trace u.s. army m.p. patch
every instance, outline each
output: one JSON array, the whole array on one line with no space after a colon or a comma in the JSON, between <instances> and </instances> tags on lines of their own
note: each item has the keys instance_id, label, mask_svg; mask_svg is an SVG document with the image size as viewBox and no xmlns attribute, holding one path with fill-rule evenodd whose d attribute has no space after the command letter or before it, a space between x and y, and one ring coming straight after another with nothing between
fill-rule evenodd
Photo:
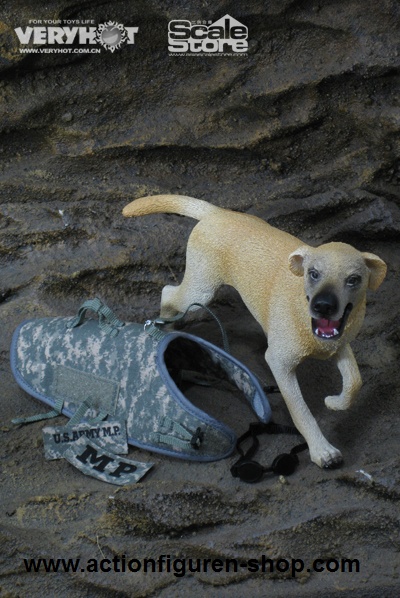
<instances>
[{"instance_id":1,"label":"u.s. army m.p. patch","mask_svg":"<svg viewBox=\"0 0 400 598\"><path fill-rule=\"evenodd\" d=\"M94 424L84 423L62 426L47 426L43 428L43 435L45 458L49 460L64 458L66 450L82 437L95 442L97 446L116 454L127 454L128 452L126 421L114 419L104 421Z\"/></svg>"}]
</instances>

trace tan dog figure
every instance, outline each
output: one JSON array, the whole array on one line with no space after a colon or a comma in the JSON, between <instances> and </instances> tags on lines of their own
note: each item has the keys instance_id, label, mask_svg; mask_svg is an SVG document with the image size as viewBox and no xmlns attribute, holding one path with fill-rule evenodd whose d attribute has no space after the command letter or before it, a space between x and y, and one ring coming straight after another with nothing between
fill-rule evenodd
<instances>
[{"instance_id":1,"label":"tan dog figure","mask_svg":"<svg viewBox=\"0 0 400 598\"><path fill-rule=\"evenodd\" d=\"M161 302L161 316L168 317L185 311L192 302L208 304L221 284L231 285L239 292L245 304L267 334L268 346L265 357L284 398L295 425L308 443L311 460L321 467L335 467L342 462L341 453L326 440L303 398L296 376L296 367L307 357L326 359L334 356L343 379L341 395L325 397L325 405L332 410L346 410L353 401L362 384L357 364L349 344L359 332L365 314L367 289L377 289L386 275L386 264L374 254L360 252L348 244L333 242L315 248L304 244L296 238L271 226L260 218L220 208L203 201L184 196L161 195L137 199L123 209L124 216L138 216L154 213L175 213L199 220L189 237L185 274L180 286L164 286Z\"/></svg>"}]
</instances>

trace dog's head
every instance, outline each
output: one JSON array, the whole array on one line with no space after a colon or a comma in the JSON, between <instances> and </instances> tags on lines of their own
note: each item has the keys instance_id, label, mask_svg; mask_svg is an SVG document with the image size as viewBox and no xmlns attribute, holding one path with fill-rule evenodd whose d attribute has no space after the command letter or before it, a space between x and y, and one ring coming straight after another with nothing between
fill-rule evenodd
<instances>
[{"instance_id":1,"label":"dog's head","mask_svg":"<svg viewBox=\"0 0 400 598\"><path fill-rule=\"evenodd\" d=\"M328 243L316 248L308 246L301 246L289 256L289 267L292 273L298 276L304 276L305 293L308 300L313 332L319 338L327 340L339 338L345 327L348 318L352 310L365 300L367 289L377 290L386 275L386 264L377 256L373 254L360 252L348 244L340 243Z\"/></svg>"}]
</instances>

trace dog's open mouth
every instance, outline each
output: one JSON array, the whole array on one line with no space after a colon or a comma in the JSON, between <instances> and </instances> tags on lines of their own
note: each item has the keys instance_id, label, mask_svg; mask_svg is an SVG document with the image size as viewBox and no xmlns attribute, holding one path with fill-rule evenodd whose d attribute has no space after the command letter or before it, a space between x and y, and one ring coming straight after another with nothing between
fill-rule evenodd
<instances>
[{"instance_id":1,"label":"dog's open mouth","mask_svg":"<svg viewBox=\"0 0 400 598\"><path fill-rule=\"evenodd\" d=\"M350 302L346 307L343 314L342 318L338 320L331 320L323 318L312 318L312 326L313 332L318 338L327 339L338 339L343 331L349 314L353 306Z\"/></svg>"}]
</instances>

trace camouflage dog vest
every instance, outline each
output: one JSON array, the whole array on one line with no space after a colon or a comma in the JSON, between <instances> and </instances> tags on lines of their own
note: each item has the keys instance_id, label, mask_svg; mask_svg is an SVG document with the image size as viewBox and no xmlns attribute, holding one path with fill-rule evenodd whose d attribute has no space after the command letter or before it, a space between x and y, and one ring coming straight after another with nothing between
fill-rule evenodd
<instances>
[{"instance_id":1,"label":"camouflage dog vest","mask_svg":"<svg viewBox=\"0 0 400 598\"><path fill-rule=\"evenodd\" d=\"M92 424L116 419L126 424L127 442L137 447L175 457L198 461L213 461L227 457L235 448L236 436L232 429L191 403L185 395L182 384L183 374L193 370L233 384L241 391L261 422L269 422L271 415L269 403L256 377L242 364L224 350L200 338L181 331L164 332L157 321L143 324L121 322L98 298L84 302L75 318L54 317L24 321L14 333L11 352L11 367L17 382L28 393L53 409L45 417L52 417L61 413L71 418L70 423L78 424L83 420ZM86 319L88 309L97 313L98 319Z\"/></svg>"}]
</instances>

